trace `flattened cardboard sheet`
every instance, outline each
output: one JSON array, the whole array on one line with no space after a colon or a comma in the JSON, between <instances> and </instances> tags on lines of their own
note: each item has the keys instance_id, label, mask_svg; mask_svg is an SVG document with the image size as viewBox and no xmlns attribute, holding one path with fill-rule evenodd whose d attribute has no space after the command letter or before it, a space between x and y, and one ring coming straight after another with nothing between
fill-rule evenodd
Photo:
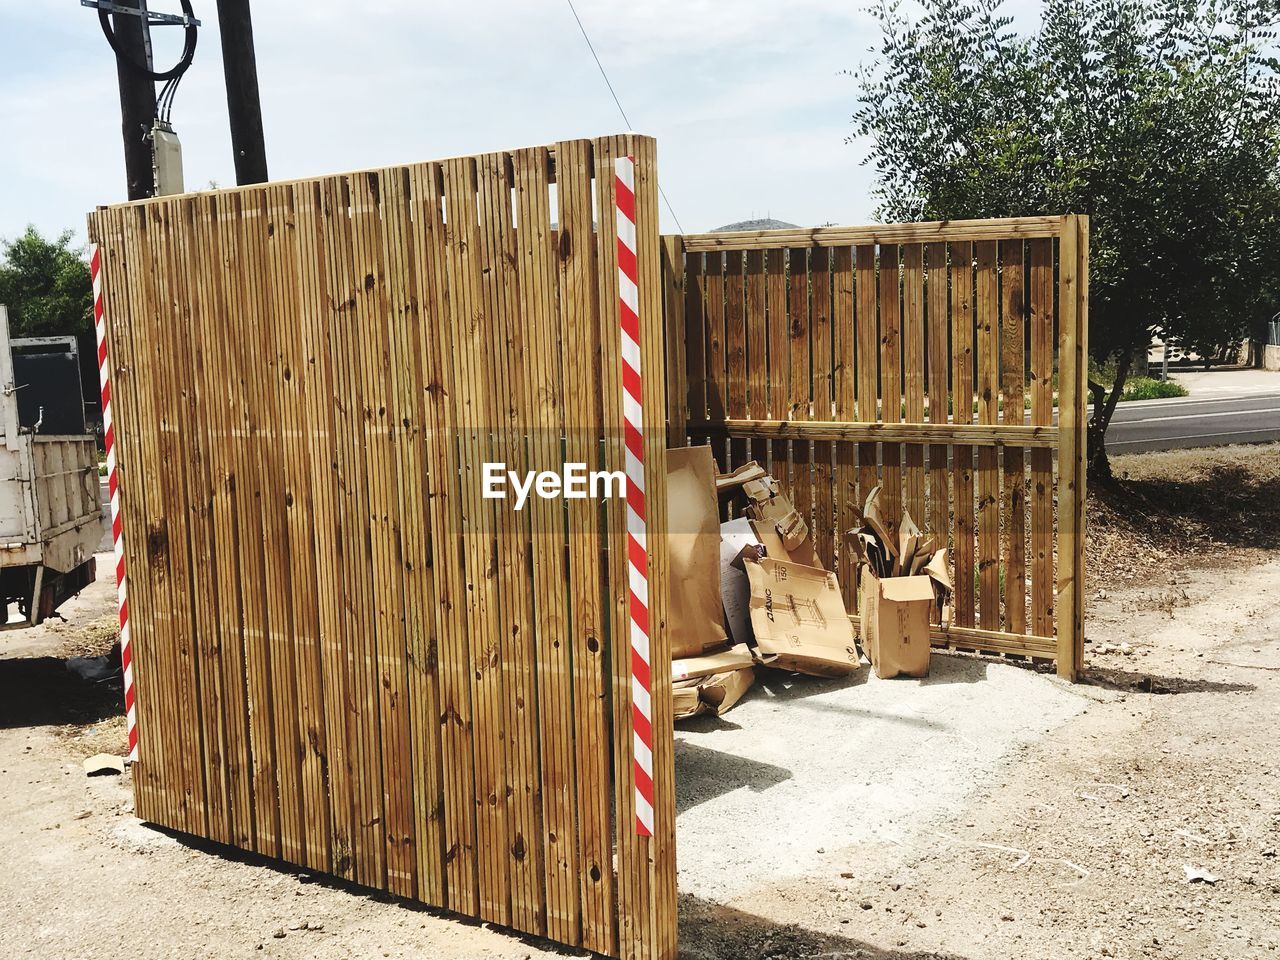
<instances>
[{"instance_id":1,"label":"flattened cardboard sheet","mask_svg":"<svg viewBox=\"0 0 1280 960\"><path fill-rule=\"evenodd\" d=\"M756 639L758 659L766 666L824 677L845 676L855 671L860 664L852 628L835 575L822 569L767 557L757 561L748 559L744 564L751 586L751 617Z\"/></svg>"}]
</instances>

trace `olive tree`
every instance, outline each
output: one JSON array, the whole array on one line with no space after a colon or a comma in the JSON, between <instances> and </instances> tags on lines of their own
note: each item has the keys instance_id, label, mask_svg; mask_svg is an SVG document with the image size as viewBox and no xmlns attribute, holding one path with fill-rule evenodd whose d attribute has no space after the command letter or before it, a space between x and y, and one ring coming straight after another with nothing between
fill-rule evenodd
<instances>
[{"instance_id":1,"label":"olive tree","mask_svg":"<svg viewBox=\"0 0 1280 960\"><path fill-rule=\"evenodd\" d=\"M883 35L873 62L853 72L859 84L853 136L869 139L882 217L901 221L1082 213L1091 215L1090 355L1116 366L1112 385L1090 382L1089 466L1093 476L1108 479L1105 434L1136 353L1146 349L1155 331L1202 351L1243 335L1280 302L1280 71L1273 28L1280 18L1280 0L1045 0L1038 30L1020 34L997 0L921 0L912 18L895 2L874 8Z\"/></svg>"}]
</instances>

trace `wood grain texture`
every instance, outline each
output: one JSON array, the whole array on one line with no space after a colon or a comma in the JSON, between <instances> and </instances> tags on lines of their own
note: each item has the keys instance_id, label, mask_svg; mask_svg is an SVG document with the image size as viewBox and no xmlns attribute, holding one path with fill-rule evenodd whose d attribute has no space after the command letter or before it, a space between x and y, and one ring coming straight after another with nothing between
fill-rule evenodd
<instances>
[{"instance_id":1,"label":"wood grain texture","mask_svg":"<svg viewBox=\"0 0 1280 960\"><path fill-rule=\"evenodd\" d=\"M134 776L138 811L150 821L608 956L672 960L676 949L673 758L666 617L667 566L660 536L649 540L656 836L634 836L630 658L627 652L625 515L620 505L533 498L524 512L481 495L482 465L561 470L564 460L623 465L613 158L636 157L636 193L650 524L663 525L668 393L680 435L702 363L702 286L684 284L685 253L667 241L676 284L663 288L653 141L631 134L98 209L89 230L102 249L108 335L118 371L114 383L141 740ZM740 413L767 384L751 374L742 288L732 398ZM679 315L680 346L694 346L668 376L663 311ZM727 367L721 362L712 388L723 414Z\"/></svg>"},{"instance_id":2,"label":"wood grain texture","mask_svg":"<svg viewBox=\"0 0 1280 960\"><path fill-rule=\"evenodd\" d=\"M938 619L935 641L954 648L1059 660L1059 670L1078 672L1084 614L1076 584L1083 575L1054 562L1057 557L1075 561L1083 519L1082 466L1054 473L1054 449L1083 463L1082 315L1088 311L1079 276L1087 276L1087 256L1079 253L1085 222L1071 216L952 224L903 224L687 236L685 248L721 258L764 256L769 404L749 405L749 416L713 416L704 427L711 438L769 443L774 476L808 509L822 561L837 571L849 609L856 604L856 578L847 555L824 551L829 506L836 533L853 524L870 488L881 485L881 509L895 526L901 504L950 550L955 590L950 620ZM1054 363L1069 365L1074 385L1055 398ZM1066 280L1055 287L1054 261L1066 263ZM1063 596L1072 604L1072 623L1063 626ZM759 377L748 355L747 378ZM1022 412L1030 389L1030 422ZM808 371L807 392L795 382Z\"/></svg>"}]
</instances>

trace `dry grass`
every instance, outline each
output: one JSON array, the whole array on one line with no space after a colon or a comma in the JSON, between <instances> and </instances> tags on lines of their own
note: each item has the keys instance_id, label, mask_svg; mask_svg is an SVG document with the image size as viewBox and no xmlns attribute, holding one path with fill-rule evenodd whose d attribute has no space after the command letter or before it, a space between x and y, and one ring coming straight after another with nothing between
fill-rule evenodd
<instances>
[{"instance_id":1,"label":"dry grass","mask_svg":"<svg viewBox=\"0 0 1280 960\"><path fill-rule=\"evenodd\" d=\"M1088 503L1087 569L1092 587L1145 580L1193 562L1202 565L1236 561L1243 552L1280 549L1280 443L1115 456L1111 461L1118 483L1112 491L1091 485Z\"/></svg>"}]
</instances>

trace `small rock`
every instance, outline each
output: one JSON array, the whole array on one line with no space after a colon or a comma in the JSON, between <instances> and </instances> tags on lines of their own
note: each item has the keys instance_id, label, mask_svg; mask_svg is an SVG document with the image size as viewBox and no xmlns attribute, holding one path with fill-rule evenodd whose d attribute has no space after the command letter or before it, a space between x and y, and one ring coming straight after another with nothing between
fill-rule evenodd
<instances>
[{"instance_id":1,"label":"small rock","mask_svg":"<svg viewBox=\"0 0 1280 960\"><path fill-rule=\"evenodd\" d=\"M871 910L873 906L871 902L867 900L862 900L859 905L861 909L866 910Z\"/></svg>"},{"instance_id":2,"label":"small rock","mask_svg":"<svg viewBox=\"0 0 1280 960\"><path fill-rule=\"evenodd\" d=\"M1011 922L1014 920L1014 916L1012 914L1006 913L1001 916L1001 920L1007 922Z\"/></svg>"},{"instance_id":3,"label":"small rock","mask_svg":"<svg viewBox=\"0 0 1280 960\"><path fill-rule=\"evenodd\" d=\"M282 939L286 937L286 933L283 928L279 928L271 935L276 939Z\"/></svg>"}]
</instances>

